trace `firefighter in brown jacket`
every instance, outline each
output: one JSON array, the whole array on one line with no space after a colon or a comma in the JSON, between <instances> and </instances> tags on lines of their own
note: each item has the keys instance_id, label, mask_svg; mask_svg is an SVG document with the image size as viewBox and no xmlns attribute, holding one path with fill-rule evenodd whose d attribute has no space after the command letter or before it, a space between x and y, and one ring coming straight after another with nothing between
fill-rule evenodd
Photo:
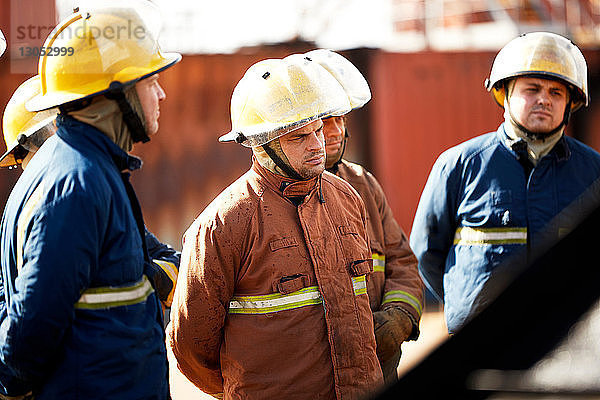
<instances>
[{"instance_id":1,"label":"firefighter in brown jacket","mask_svg":"<svg viewBox=\"0 0 600 400\"><path fill-rule=\"evenodd\" d=\"M366 206L369 236L374 266L374 272L370 277L368 284L368 293L374 318L377 352L387 385L397 380L397 368L401 354L400 345L407 340L416 340L419 334L419 322L423 308L424 286L418 272L417 260L409 246L406 235L396 221L381 186L374 176L360 165L342 159L348 136L346 126L345 115L328 117L323 120L327 155L326 166L327 170L346 180L357 190ZM360 108L371 99L369 86L361 73L351 62L341 55L330 50L318 49L305 54L329 71L345 89L352 109Z\"/></svg>"},{"instance_id":2,"label":"firefighter in brown jacket","mask_svg":"<svg viewBox=\"0 0 600 400\"><path fill-rule=\"evenodd\" d=\"M185 234L179 281L174 298L168 340L181 372L200 389L216 398L237 399L359 399L384 385L376 353L376 344L366 283L373 267L366 231L366 213L362 200L348 183L325 171L325 155L322 117L349 111L348 99L339 83L318 64L298 55L280 59L264 60L250 67L234 90L231 103L232 131L221 137L220 141L235 141L253 149L253 160L251 169L227 188L205 209Z\"/></svg>"}]
</instances>

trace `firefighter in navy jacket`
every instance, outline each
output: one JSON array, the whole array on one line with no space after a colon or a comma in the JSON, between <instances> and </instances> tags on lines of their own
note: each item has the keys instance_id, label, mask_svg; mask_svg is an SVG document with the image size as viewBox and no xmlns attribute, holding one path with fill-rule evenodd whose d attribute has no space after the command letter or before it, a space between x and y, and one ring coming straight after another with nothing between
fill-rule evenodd
<instances>
[{"instance_id":1,"label":"firefighter in navy jacket","mask_svg":"<svg viewBox=\"0 0 600 400\"><path fill-rule=\"evenodd\" d=\"M510 41L497 55L486 85L498 104L504 107L505 120L496 131L474 138L444 152L435 163L422 194L413 225L410 242L419 262L420 272L429 288L443 301L448 329L452 334L490 302L488 287L498 283L493 271L510 256L527 256L528 251L540 244L540 234L549 221L574 200L600 176L600 154L563 133L571 113L588 103L587 70L585 59L577 47L564 37L549 32L533 32ZM551 234L557 239L561 234L561 227Z\"/></svg>"},{"instance_id":2,"label":"firefighter in navy jacket","mask_svg":"<svg viewBox=\"0 0 600 400\"><path fill-rule=\"evenodd\" d=\"M59 24L47 39L46 46L75 48L73 57L40 57L41 93L25 105L34 113L58 106L57 133L48 139L31 160L12 192L3 215L1 233L2 292L0 298L0 395L21 398L33 394L36 399L73 398L99 399L114 398L168 399L167 368L161 310L146 242L140 207L129 181L129 173L141 167L141 161L127 153L135 142L146 142L158 129L158 103L166 97L157 80L158 73L180 61L180 54L160 53L153 30L145 17L158 12L150 3L133 1L122 7L98 7L75 13ZM144 38L97 35L103 28L124 26L143 27ZM77 30L78 35L60 35L64 30Z\"/></svg>"}]
</instances>

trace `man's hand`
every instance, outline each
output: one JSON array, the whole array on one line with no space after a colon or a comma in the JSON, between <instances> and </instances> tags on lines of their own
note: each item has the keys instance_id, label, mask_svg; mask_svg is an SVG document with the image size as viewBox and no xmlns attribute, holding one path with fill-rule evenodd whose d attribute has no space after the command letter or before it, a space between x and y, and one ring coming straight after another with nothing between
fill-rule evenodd
<instances>
[{"instance_id":1,"label":"man's hand","mask_svg":"<svg viewBox=\"0 0 600 400\"><path fill-rule=\"evenodd\" d=\"M377 342L377 356L381 363L386 361L396 354L400 349L401 344L411 335L413 328L413 324L407 313L398 308L392 307L384 310L375 312L373 314L376 342Z\"/></svg>"}]
</instances>

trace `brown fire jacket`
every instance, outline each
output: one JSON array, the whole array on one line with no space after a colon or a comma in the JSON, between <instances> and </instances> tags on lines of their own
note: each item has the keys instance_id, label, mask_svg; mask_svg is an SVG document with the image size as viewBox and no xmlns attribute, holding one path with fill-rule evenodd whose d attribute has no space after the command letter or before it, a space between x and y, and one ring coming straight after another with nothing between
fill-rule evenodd
<instances>
[{"instance_id":1,"label":"brown fire jacket","mask_svg":"<svg viewBox=\"0 0 600 400\"><path fill-rule=\"evenodd\" d=\"M410 339L415 339L418 335L418 323L420 319L423 307L424 286L417 269L418 262L409 246L407 238L403 231L396 221L382 189L375 177L361 166L342 159L335 174L350 183L360 195L365 205L367 212L368 230L374 264L374 272L370 277L368 284L368 293L372 311L377 311L381 309L387 304L393 304L404 309L412 316L414 325L413 334Z\"/></svg>"},{"instance_id":2,"label":"brown fire jacket","mask_svg":"<svg viewBox=\"0 0 600 400\"><path fill-rule=\"evenodd\" d=\"M221 193L202 213L185 234L180 273L172 308L172 319L168 338L180 370L197 386L208 394L224 393L225 399L356 399L376 389L383 383L382 374L376 355L372 316L366 291L366 277L373 269L367 240L365 208L361 200L349 184L327 172L311 181L293 181L274 174L254 162L251 169ZM290 199L298 196L306 196L297 208Z\"/></svg>"}]
</instances>

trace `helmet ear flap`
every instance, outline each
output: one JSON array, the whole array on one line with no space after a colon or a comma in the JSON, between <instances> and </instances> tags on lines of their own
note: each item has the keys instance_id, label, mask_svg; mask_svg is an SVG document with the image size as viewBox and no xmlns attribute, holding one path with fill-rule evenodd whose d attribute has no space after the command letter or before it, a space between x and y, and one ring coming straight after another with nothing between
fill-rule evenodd
<instances>
[{"instance_id":1,"label":"helmet ear flap","mask_svg":"<svg viewBox=\"0 0 600 400\"><path fill-rule=\"evenodd\" d=\"M498 82L497 82L489 89L495 101L499 106L503 108L504 106L504 102L506 95L507 91L506 88L506 84L505 86L507 80L502 80Z\"/></svg>"}]
</instances>

